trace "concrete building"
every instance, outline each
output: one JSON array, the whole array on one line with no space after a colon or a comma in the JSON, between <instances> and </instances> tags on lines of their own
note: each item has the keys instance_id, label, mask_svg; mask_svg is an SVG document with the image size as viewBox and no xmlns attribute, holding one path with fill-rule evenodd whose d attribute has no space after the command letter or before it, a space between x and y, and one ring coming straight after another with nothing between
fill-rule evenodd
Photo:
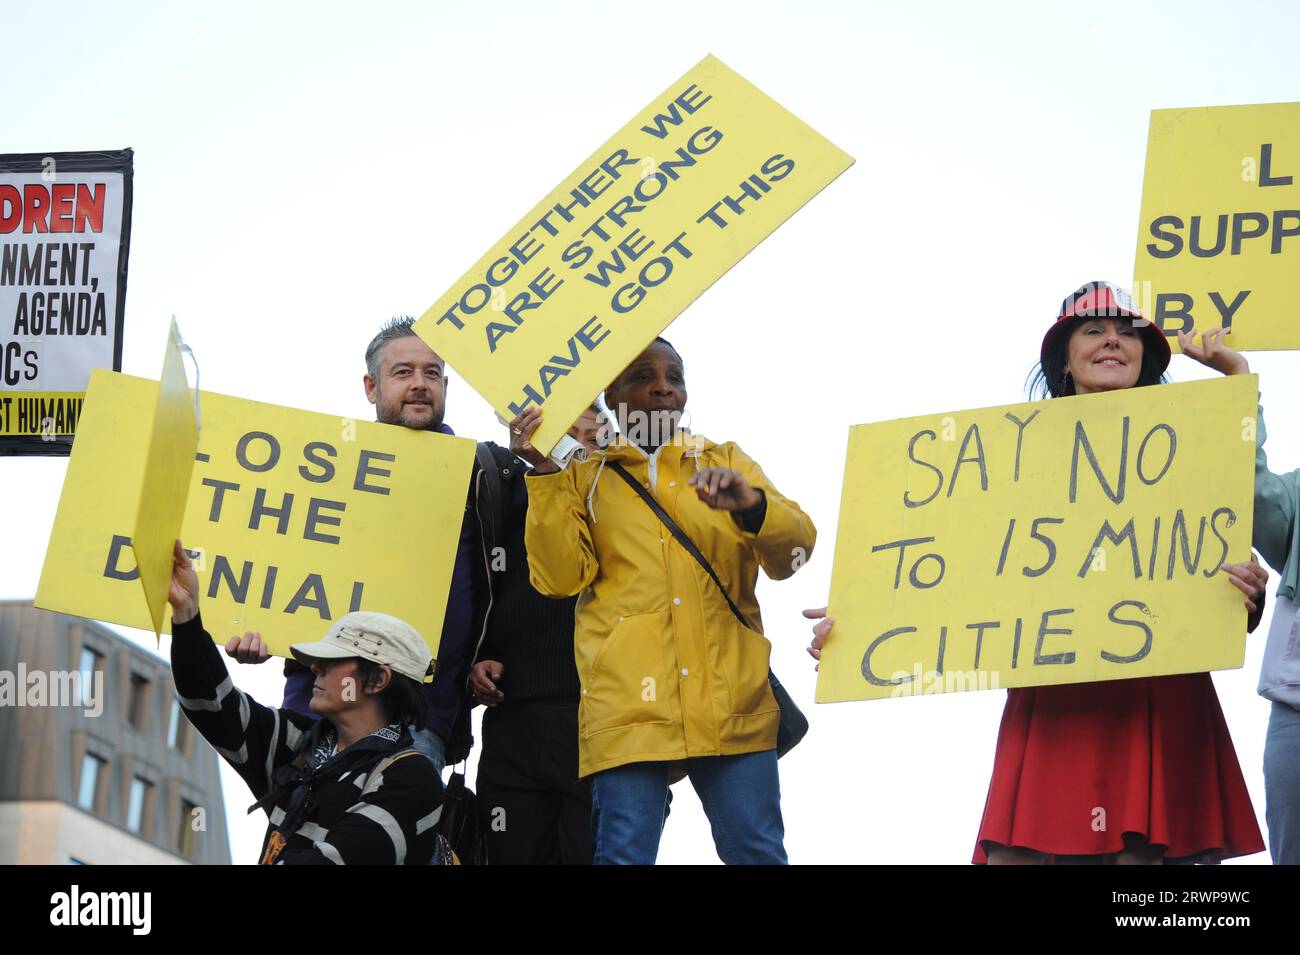
<instances>
[{"instance_id":1,"label":"concrete building","mask_svg":"<svg viewBox=\"0 0 1300 955\"><path fill-rule=\"evenodd\" d=\"M230 864L230 851L216 754L178 710L168 662L93 621L37 610L27 601L0 601L0 864Z\"/></svg>"}]
</instances>

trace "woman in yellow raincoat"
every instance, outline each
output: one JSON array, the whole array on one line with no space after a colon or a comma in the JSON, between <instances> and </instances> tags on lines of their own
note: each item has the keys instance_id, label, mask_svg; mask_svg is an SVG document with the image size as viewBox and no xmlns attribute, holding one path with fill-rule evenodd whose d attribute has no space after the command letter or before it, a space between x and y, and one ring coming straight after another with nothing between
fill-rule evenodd
<instances>
[{"instance_id":1,"label":"woman in yellow raincoat","mask_svg":"<svg viewBox=\"0 0 1300 955\"><path fill-rule=\"evenodd\" d=\"M657 854L670 772L688 774L704 806L720 858L726 863L785 863L776 750L780 711L768 682L769 641L739 621L714 581L618 472L620 467L651 494L707 559L745 620L762 627L754 590L760 566L773 580L789 577L809 558L817 534L809 517L773 487L757 464L733 443L719 444L677 428L687 398L682 360L670 343L658 338L606 389L605 400L620 422L620 435L588 460L561 470L530 446L529 503L525 540L532 583L543 595L578 596L574 654L582 687L579 723L580 776L593 776L593 823L597 863L653 863ZM541 419L533 408L511 422L518 433L528 437Z\"/></svg>"}]
</instances>

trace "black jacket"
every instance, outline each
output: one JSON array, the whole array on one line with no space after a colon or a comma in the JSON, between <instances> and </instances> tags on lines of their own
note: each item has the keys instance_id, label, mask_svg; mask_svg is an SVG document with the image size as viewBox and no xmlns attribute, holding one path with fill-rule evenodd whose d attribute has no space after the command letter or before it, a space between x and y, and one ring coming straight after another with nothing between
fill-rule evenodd
<instances>
[{"instance_id":1,"label":"black jacket","mask_svg":"<svg viewBox=\"0 0 1300 955\"><path fill-rule=\"evenodd\" d=\"M503 499L497 518L494 539L498 548L489 564L493 604L474 661L490 659L502 662L505 670L499 687L505 695L504 706L536 702L578 704L580 689L575 662L573 640L577 597L551 598L539 594L531 584L524 537L528 500L524 476L529 467L508 451L491 444L498 469L499 481L493 491Z\"/></svg>"},{"instance_id":2,"label":"black jacket","mask_svg":"<svg viewBox=\"0 0 1300 955\"><path fill-rule=\"evenodd\" d=\"M409 728L390 727L329 756L331 725L284 709L263 706L234 686L218 649L198 618L173 627L171 657L177 696L187 718L243 778L270 818L259 861L268 864L428 864L433 856L442 801L442 783L430 760L412 748Z\"/></svg>"}]
</instances>

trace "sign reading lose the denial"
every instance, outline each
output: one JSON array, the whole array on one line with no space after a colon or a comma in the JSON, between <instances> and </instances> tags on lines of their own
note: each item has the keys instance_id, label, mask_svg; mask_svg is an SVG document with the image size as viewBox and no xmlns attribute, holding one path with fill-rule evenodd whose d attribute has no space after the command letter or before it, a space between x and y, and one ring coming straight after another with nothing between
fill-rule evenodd
<instances>
[{"instance_id":1,"label":"sign reading lose the denial","mask_svg":"<svg viewBox=\"0 0 1300 955\"><path fill-rule=\"evenodd\" d=\"M1178 349L1177 333L1195 327L1198 331L1221 326L1231 329L1229 344L1240 350L1300 349L1300 103L1152 111L1133 287L1145 315L1170 336L1171 347Z\"/></svg>"},{"instance_id":2,"label":"sign reading lose the denial","mask_svg":"<svg viewBox=\"0 0 1300 955\"><path fill-rule=\"evenodd\" d=\"M290 643L318 639L334 620L355 609L387 612L413 624L436 653L466 501L474 443L466 439L309 412L202 392L202 426L180 538L196 557L205 626L219 642L246 630L260 631L274 653L286 655ZM35 602L38 607L144 629L152 627L132 549L131 531L142 486L158 382L101 371L94 373L65 482Z\"/></svg>"},{"instance_id":3,"label":"sign reading lose the denial","mask_svg":"<svg viewBox=\"0 0 1300 955\"><path fill-rule=\"evenodd\" d=\"M661 331L701 293L852 163L853 159L711 55L652 102L514 226L420 318L414 329L508 420L532 406L544 408L544 419L532 443L550 450L584 408Z\"/></svg>"},{"instance_id":4,"label":"sign reading lose the denial","mask_svg":"<svg viewBox=\"0 0 1300 955\"><path fill-rule=\"evenodd\" d=\"M822 655L816 700L828 702L977 689L1085 682L1240 667L1244 657L1245 615L1242 596L1219 567L1250 559L1257 377L1239 376L856 426L851 429L830 598L834 628Z\"/></svg>"}]
</instances>

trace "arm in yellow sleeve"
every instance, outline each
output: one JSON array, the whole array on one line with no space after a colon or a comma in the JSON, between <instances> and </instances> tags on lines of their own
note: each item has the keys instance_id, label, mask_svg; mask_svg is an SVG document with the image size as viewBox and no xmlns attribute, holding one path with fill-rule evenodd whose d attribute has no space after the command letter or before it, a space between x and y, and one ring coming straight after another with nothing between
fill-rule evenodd
<instances>
[{"instance_id":1,"label":"arm in yellow sleeve","mask_svg":"<svg viewBox=\"0 0 1300 955\"><path fill-rule=\"evenodd\" d=\"M594 581L599 567L586 519L586 503L579 486L576 464L550 474L529 475L525 478L529 501L525 531L525 542L532 586L541 594L553 597L566 597L579 594Z\"/></svg>"},{"instance_id":2,"label":"arm in yellow sleeve","mask_svg":"<svg viewBox=\"0 0 1300 955\"><path fill-rule=\"evenodd\" d=\"M766 513L761 527L755 534L738 527L738 532L748 541L765 573L773 580L790 578L810 557L816 540L816 528L811 520L794 501L787 498L774 488L760 467L739 448L733 444L731 448L729 467L741 473L755 490L762 490L766 498Z\"/></svg>"}]
</instances>

